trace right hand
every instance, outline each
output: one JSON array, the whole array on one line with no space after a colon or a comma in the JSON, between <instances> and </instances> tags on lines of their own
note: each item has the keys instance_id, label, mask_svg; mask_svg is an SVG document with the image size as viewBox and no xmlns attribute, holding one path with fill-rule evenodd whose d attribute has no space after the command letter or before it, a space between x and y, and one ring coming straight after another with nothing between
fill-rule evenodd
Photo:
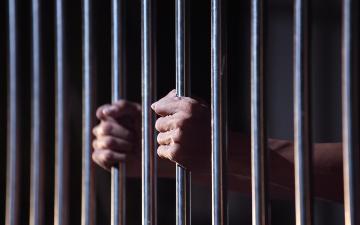
<instances>
[{"instance_id":1,"label":"right hand","mask_svg":"<svg viewBox=\"0 0 360 225\"><path fill-rule=\"evenodd\" d=\"M120 100L110 105L104 105L98 108L96 115L100 122L93 130L95 137L92 145L94 149L92 156L93 160L100 166L105 169L110 170L112 166L126 159L126 161L137 161L129 163L133 166L140 164L140 160L141 156L140 152L141 144L141 106L136 103L124 100Z\"/></svg>"}]
</instances>

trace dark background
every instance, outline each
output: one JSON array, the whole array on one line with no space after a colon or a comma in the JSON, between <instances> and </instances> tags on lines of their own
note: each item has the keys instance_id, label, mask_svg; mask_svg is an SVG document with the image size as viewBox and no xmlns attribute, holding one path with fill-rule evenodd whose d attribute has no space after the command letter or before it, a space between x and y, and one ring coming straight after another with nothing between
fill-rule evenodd
<instances>
[{"instance_id":1,"label":"dark background","mask_svg":"<svg viewBox=\"0 0 360 225\"><path fill-rule=\"evenodd\" d=\"M341 136L340 49L340 19L341 1L336 0L326 1L312 1L311 58L313 136L315 142L340 142ZM270 138L291 139L293 135L292 76L292 0L271 0L266 7L266 28L267 32L265 46L266 87L268 127L268 134ZM69 131L71 156L69 166L71 173L69 185L71 194L69 209L72 224L80 224L81 194L81 107L82 94L81 55L81 1L65 0L66 58L68 86ZM229 112L229 124L231 129L248 134L250 126L249 107L250 42L249 21L250 1L228 0L228 30ZM30 1L18 0L19 30L19 73L21 125L21 224L28 224L30 168L30 86L31 76L30 57L31 29ZM53 213L54 159L54 8L52 1L42 1L42 21L43 65L45 88L44 94L46 155L46 187L45 191L46 213L46 224L52 224ZM210 1L206 0L191 1L191 78L193 95L210 101ZM174 1L158 0L157 15L157 74L158 78L157 93L159 98L175 87L174 14ZM110 77L111 71L110 38L110 1L94 1L94 36L96 81L96 106L110 102ZM6 147L7 75L7 5L6 1L0 1L0 154L0 221L5 221ZM141 71L140 0L126 2L126 23L128 94L130 100L140 101ZM110 174L97 167L96 172L97 225L109 224L110 200ZM159 224L175 224L175 185L172 179L159 179ZM193 184L193 224L211 224L210 208L211 200L209 188ZM248 195L230 192L230 224L251 224L251 199ZM127 208L129 224L141 224L141 188L139 179L132 178L127 181ZM317 200L315 209L317 213L316 224L343 224L342 205ZM294 209L292 201L272 200L272 224L294 224Z\"/></svg>"}]
</instances>

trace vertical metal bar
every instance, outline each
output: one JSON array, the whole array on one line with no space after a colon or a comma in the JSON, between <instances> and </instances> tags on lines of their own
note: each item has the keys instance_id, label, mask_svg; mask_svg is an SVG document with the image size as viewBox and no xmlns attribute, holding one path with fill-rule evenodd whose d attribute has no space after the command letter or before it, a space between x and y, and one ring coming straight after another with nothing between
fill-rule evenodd
<instances>
[{"instance_id":1,"label":"vertical metal bar","mask_svg":"<svg viewBox=\"0 0 360 225\"><path fill-rule=\"evenodd\" d=\"M153 124L154 126L152 111L150 106L153 100L153 79L154 75L153 55L154 48L153 44L152 9L152 0L141 0L141 24L142 46L142 225L152 225L156 224L156 208L155 189L156 185L155 174L156 157L154 149Z\"/></svg>"},{"instance_id":2,"label":"vertical metal bar","mask_svg":"<svg viewBox=\"0 0 360 225\"><path fill-rule=\"evenodd\" d=\"M95 222L95 209L94 188L93 167L91 158L92 150L92 128L94 124L93 115L94 104L93 83L94 78L93 61L92 34L92 9L91 0L83 0L83 9L82 30L83 46L82 50L83 64L83 111L83 128L82 133L83 137L82 150L83 157L82 164L82 198L81 221L82 225L93 225Z\"/></svg>"},{"instance_id":3,"label":"vertical metal bar","mask_svg":"<svg viewBox=\"0 0 360 225\"><path fill-rule=\"evenodd\" d=\"M263 0L252 0L251 3L251 166L252 172L251 176L252 184L252 225L266 225L268 221L267 200L267 180L266 167L267 163L266 150L266 131L265 127L266 123L264 112L264 87L263 42Z\"/></svg>"},{"instance_id":4,"label":"vertical metal bar","mask_svg":"<svg viewBox=\"0 0 360 225\"><path fill-rule=\"evenodd\" d=\"M66 128L67 119L66 116L66 104L65 100L66 96L65 71L65 46L64 42L65 38L64 23L64 0L56 0L55 5L55 44L55 49L56 53L55 58L56 90L55 94L56 102L56 112L55 124L56 128L55 141L55 177L54 220L55 225L68 225L68 202L66 172L66 161L67 157L66 153L67 149Z\"/></svg>"},{"instance_id":5,"label":"vertical metal bar","mask_svg":"<svg viewBox=\"0 0 360 225\"><path fill-rule=\"evenodd\" d=\"M184 0L175 0L175 27L176 39L175 43L176 57L176 88L178 96L189 96L189 62L188 45L189 39L187 30L188 24L186 23L188 10L186 9L189 3ZM181 165L177 164L176 167L176 225L191 225L191 213L190 209L191 203L191 179L190 172L185 169Z\"/></svg>"},{"instance_id":6,"label":"vertical metal bar","mask_svg":"<svg viewBox=\"0 0 360 225\"><path fill-rule=\"evenodd\" d=\"M308 15L308 0L295 0L294 11L294 127L295 181L296 218L296 225L312 225L311 185L311 143L310 116L309 71L308 60L309 56Z\"/></svg>"},{"instance_id":7,"label":"vertical metal bar","mask_svg":"<svg viewBox=\"0 0 360 225\"><path fill-rule=\"evenodd\" d=\"M5 225L19 225L19 161L18 163L19 155L19 123L18 119L19 115L18 104L18 74L17 67L18 69L17 42L17 8L16 10L17 0L9 0L8 5L8 39L9 75L9 84L8 105L9 103L8 112L8 128L7 132L8 136L7 151L8 149L7 158L7 182L6 205L6 212Z\"/></svg>"},{"instance_id":8,"label":"vertical metal bar","mask_svg":"<svg viewBox=\"0 0 360 225\"><path fill-rule=\"evenodd\" d=\"M360 223L359 208L358 202L359 194L359 187L356 178L359 175L357 170L359 165L358 159L358 154L359 148L355 131L356 127L355 113L354 111L355 107L354 103L356 99L355 90L356 92L355 81L357 75L354 67L357 62L355 60L355 51L357 51L354 43L357 39L355 27L357 16L356 11L359 12L359 8L356 4L356 0L343 0L342 17L342 124L343 146L343 161L344 189L344 202L345 224L348 225L355 225Z\"/></svg>"},{"instance_id":9,"label":"vertical metal bar","mask_svg":"<svg viewBox=\"0 0 360 225\"><path fill-rule=\"evenodd\" d=\"M212 134L212 169L211 173L212 179L212 225L222 225L226 224L227 218L226 191L226 180L225 171L226 167L225 163L226 153L226 130L225 113L224 109L226 105L224 100L225 70L225 61L223 56L224 50L222 44L223 35L222 22L222 0L211 0L211 112Z\"/></svg>"},{"instance_id":10,"label":"vertical metal bar","mask_svg":"<svg viewBox=\"0 0 360 225\"><path fill-rule=\"evenodd\" d=\"M121 98L125 98L126 89L125 84L125 59L124 30L124 21L123 23L124 15L124 1L118 0L112 0L112 101L115 102ZM120 162L117 166L112 167L111 172L111 225L125 225L126 219L125 213L126 211L125 205L126 201L126 175L125 171L126 167L124 162Z\"/></svg>"},{"instance_id":11,"label":"vertical metal bar","mask_svg":"<svg viewBox=\"0 0 360 225\"><path fill-rule=\"evenodd\" d=\"M41 51L41 25L40 23L41 19L40 0L32 0L32 114L32 118L31 159L31 170L30 203L30 225L42 225L44 222L43 214L44 210L43 188L44 180L44 175L42 171L43 140L43 116L42 108L43 104L42 97L43 93L42 77L41 62L42 58Z\"/></svg>"}]
</instances>

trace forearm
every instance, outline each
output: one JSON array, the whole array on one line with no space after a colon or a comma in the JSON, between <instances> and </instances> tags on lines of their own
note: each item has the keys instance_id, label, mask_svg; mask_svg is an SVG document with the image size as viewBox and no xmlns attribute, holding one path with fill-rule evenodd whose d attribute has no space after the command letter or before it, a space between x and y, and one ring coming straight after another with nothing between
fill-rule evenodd
<instances>
[{"instance_id":1,"label":"forearm","mask_svg":"<svg viewBox=\"0 0 360 225\"><path fill-rule=\"evenodd\" d=\"M342 197L342 156L341 143L327 143L323 144L314 144L313 153L313 188L315 196L331 200L341 201ZM269 186L273 196L285 197L287 196L292 197L294 189L294 152L293 143L289 141L270 139L268 141L268 163L267 167L269 172ZM234 181L228 182L233 186L230 188L245 189L238 186L245 184L246 176L250 176L251 172L250 158L250 154L246 154L245 151L250 151L251 145L250 137L236 133L231 133L229 137L229 175L234 178L239 177ZM249 183L251 181L247 179Z\"/></svg>"}]
</instances>

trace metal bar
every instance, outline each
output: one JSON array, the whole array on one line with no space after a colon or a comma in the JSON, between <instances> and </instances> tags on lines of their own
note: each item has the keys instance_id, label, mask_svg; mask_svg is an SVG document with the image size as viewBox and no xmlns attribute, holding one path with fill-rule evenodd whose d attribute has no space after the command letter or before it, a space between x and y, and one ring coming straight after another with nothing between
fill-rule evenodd
<instances>
[{"instance_id":1,"label":"metal bar","mask_svg":"<svg viewBox=\"0 0 360 225\"><path fill-rule=\"evenodd\" d=\"M66 100L65 59L64 61L65 54L65 47L64 40L65 42L64 19L64 0L56 0L55 5L55 48L56 53L55 56L55 71L56 89L55 96L56 114L55 125L56 129L55 140L55 177L54 220L55 225L68 225L68 203L67 173L66 166L67 156L66 152L67 150L66 125L67 121L66 114L66 105L65 98Z\"/></svg>"},{"instance_id":2,"label":"metal bar","mask_svg":"<svg viewBox=\"0 0 360 225\"><path fill-rule=\"evenodd\" d=\"M296 225L311 225L312 223L311 171L311 143L310 116L309 71L308 60L309 56L308 15L308 0L295 0L294 11L294 131L295 177L295 189L296 211Z\"/></svg>"},{"instance_id":3,"label":"metal bar","mask_svg":"<svg viewBox=\"0 0 360 225\"><path fill-rule=\"evenodd\" d=\"M82 133L83 137L82 150L83 157L82 164L82 197L81 220L82 225L93 225L95 222L95 212L94 181L93 166L91 157L92 151L92 128L94 124L93 114L94 116L94 96L93 92L94 88L93 82L94 78L93 59L92 34L92 9L91 0L83 0L83 17L82 32L83 44L82 52L83 62L83 99L83 128Z\"/></svg>"},{"instance_id":4,"label":"metal bar","mask_svg":"<svg viewBox=\"0 0 360 225\"><path fill-rule=\"evenodd\" d=\"M189 3L184 0L175 0L175 31L176 41L175 45L176 55L176 88L178 96L189 96L189 64L188 43L189 39L188 34L188 24L186 23L188 10L186 8ZM176 225L191 225L191 210L190 212L191 200L190 198L191 194L191 179L190 172L188 171L180 165L176 163Z\"/></svg>"},{"instance_id":5,"label":"metal bar","mask_svg":"<svg viewBox=\"0 0 360 225\"><path fill-rule=\"evenodd\" d=\"M251 3L251 167L252 175L251 173L252 189L252 225L266 225L268 222L267 197L267 180L266 167L267 163L266 142L266 131L265 127L266 123L264 112L264 86L263 41L263 10L264 4L263 0L252 0Z\"/></svg>"},{"instance_id":6,"label":"metal bar","mask_svg":"<svg viewBox=\"0 0 360 225\"><path fill-rule=\"evenodd\" d=\"M225 113L224 109L226 105L224 101L224 87L225 83L224 81L225 75L224 71L225 67L225 62L223 54L224 50L222 44L223 37L222 20L222 0L211 0L211 112L212 134L212 167L211 171L212 181L212 225L223 225L227 223L226 185L226 176L224 176L226 167L225 163L226 153L226 132L224 128L226 128Z\"/></svg>"},{"instance_id":7,"label":"metal bar","mask_svg":"<svg viewBox=\"0 0 360 225\"><path fill-rule=\"evenodd\" d=\"M43 103L42 99L43 91L41 63L42 59L41 48L41 19L40 0L32 0L32 116L32 122L31 155L31 175L30 198L30 225L40 225L44 224L44 198L42 194L44 189L44 174L42 170L43 156L42 158L44 143L42 127L43 129L43 117L44 115L42 109Z\"/></svg>"},{"instance_id":8,"label":"metal bar","mask_svg":"<svg viewBox=\"0 0 360 225\"><path fill-rule=\"evenodd\" d=\"M9 75L8 113L8 128L7 132L8 136L7 147L7 184L5 225L19 225L19 211L20 207L19 202L19 161L19 125L18 120L19 116L18 101L18 58L17 53L18 49L17 40L17 0L9 0L8 5L8 47L9 67L8 71Z\"/></svg>"},{"instance_id":9,"label":"metal bar","mask_svg":"<svg viewBox=\"0 0 360 225\"><path fill-rule=\"evenodd\" d=\"M151 107L150 107L153 100L153 90L154 66L153 62L154 50L152 19L152 15L153 9L152 0L141 0L141 26L142 48L142 225L156 225L156 201L155 197L156 187L155 171L156 161L156 155L154 149L154 139L153 135L154 133L153 129L154 123Z\"/></svg>"},{"instance_id":10,"label":"metal bar","mask_svg":"<svg viewBox=\"0 0 360 225\"><path fill-rule=\"evenodd\" d=\"M359 8L356 4L357 0L343 0L342 17L342 124L343 146L343 160L344 194L344 202L345 224L348 225L355 225L360 223L359 208L359 203L357 202L359 198L359 185L357 180L359 164L358 157L359 146L357 140L355 129L356 129L355 114L356 89L355 84L357 75L355 69L355 50L356 52L355 42L358 37L356 34L355 26L358 15L355 10L359 13Z\"/></svg>"},{"instance_id":11,"label":"metal bar","mask_svg":"<svg viewBox=\"0 0 360 225\"><path fill-rule=\"evenodd\" d=\"M126 89L125 91L125 81L126 80L125 73L125 58L124 29L124 5L124 1L118 0L112 0L112 101L115 102L121 98L125 98ZM126 221L126 205L125 207L126 199L126 175L125 171L126 167L124 162L120 162L117 166L112 167L111 172L111 225L125 225Z\"/></svg>"}]
</instances>

